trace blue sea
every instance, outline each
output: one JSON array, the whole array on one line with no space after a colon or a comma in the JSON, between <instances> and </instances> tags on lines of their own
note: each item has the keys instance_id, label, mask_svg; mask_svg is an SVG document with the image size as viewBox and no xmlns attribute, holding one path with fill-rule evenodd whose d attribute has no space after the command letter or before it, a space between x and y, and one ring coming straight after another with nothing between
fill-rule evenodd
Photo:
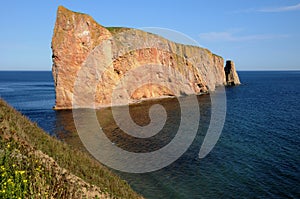
<instances>
[{"instance_id":1,"label":"blue sea","mask_svg":"<svg viewBox=\"0 0 300 199\"><path fill-rule=\"evenodd\" d=\"M150 199L168 199L185 198L189 199L206 198L300 198L300 71L253 72L243 71L239 73L242 85L235 87L226 87L227 103L226 119L221 136L213 150L203 159L198 158L199 150L208 127L208 123L211 115L210 99L208 95L199 96L198 99L201 110L198 133L194 141L187 151L176 161L170 165L160 170L142 174L134 174L114 171L129 183L135 191ZM11 105L35 122L49 134L77 147L81 148L82 146L76 132L71 111L53 111L55 100L54 85L51 72L2 72L0 74L0 96ZM164 139L153 140L154 144L144 142L137 144L132 144L132 140L124 142L123 136L114 138L115 134L109 129L116 129L113 121L106 123L107 136L120 146L132 151L145 150L150 146L160 148L165 141L172 138L174 129L178 128L171 118L178 119L179 112L176 108L176 101L167 99L160 102L166 107L171 122L163 130L169 135ZM143 118L140 114L148 114L146 110L150 102L146 102L132 107L131 114L140 124L147 123L147 117ZM109 113L110 109L106 109L107 118L111 119Z\"/></svg>"}]
</instances>

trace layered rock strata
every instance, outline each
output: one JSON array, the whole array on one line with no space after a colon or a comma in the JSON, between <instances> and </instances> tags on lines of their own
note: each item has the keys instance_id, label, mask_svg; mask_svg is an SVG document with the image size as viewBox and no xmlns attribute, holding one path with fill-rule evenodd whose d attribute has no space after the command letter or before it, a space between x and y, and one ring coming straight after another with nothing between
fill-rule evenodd
<instances>
[{"instance_id":1,"label":"layered rock strata","mask_svg":"<svg viewBox=\"0 0 300 199\"><path fill-rule=\"evenodd\" d=\"M218 85L239 85L239 80L233 62L224 68L224 59L203 48L175 43L154 34L135 29L123 28L106 28L95 22L93 18L88 15L71 11L61 6L58 9L52 41L53 63L52 71L55 85L56 99L55 109L66 109L86 107L95 108L133 103L139 100L172 96L179 96L212 92ZM74 107L74 96L76 96L76 104Z\"/></svg>"}]
</instances>

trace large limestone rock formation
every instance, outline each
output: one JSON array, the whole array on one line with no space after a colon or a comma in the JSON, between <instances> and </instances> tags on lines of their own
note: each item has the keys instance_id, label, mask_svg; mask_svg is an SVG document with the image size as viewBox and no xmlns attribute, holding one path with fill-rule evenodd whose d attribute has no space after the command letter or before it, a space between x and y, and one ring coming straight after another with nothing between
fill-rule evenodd
<instances>
[{"instance_id":1,"label":"large limestone rock formation","mask_svg":"<svg viewBox=\"0 0 300 199\"><path fill-rule=\"evenodd\" d=\"M52 70L55 84L56 100L55 109L71 109L73 97L76 96L76 107L99 107L115 105L120 105L128 103L133 103L137 100L170 96L176 96L205 93L214 91L217 85L235 85L239 84L238 76L233 65L224 71L224 61L222 57L212 54L209 50L198 47L179 44L175 43L153 34L134 29L122 28L106 28L98 24L89 16L85 14L73 12L61 6L57 10L57 17L52 40L53 62L53 66ZM94 104L90 105L91 97ZM113 94L116 89L118 94Z\"/></svg>"}]
</instances>

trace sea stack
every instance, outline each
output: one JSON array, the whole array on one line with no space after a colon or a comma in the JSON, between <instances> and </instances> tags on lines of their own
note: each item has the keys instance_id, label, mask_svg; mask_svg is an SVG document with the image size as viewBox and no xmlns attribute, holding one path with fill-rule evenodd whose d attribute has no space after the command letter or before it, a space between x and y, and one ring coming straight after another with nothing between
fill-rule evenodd
<instances>
[{"instance_id":1,"label":"sea stack","mask_svg":"<svg viewBox=\"0 0 300 199\"><path fill-rule=\"evenodd\" d=\"M56 100L54 109L70 109L74 108L73 99L77 88L77 93L84 93L77 100L76 108L96 108L133 103L140 100L173 96L180 96L213 92L217 86L228 85L236 85L240 83L232 61L224 68L224 59L220 56L214 54L207 49L189 45L179 44L168 40L160 36L135 29L129 28L104 27L98 24L93 18L88 15L71 11L59 5L51 46L53 54L52 56L53 64L52 70L55 86ZM116 95L119 103L112 103L113 91L117 88L121 94ZM87 102L87 98L93 98L94 102L92 105ZM131 80L121 84L119 83L130 76ZM146 78L151 78L151 82L145 84ZM165 85L172 85L168 89Z\"/></svg>"},{"instance_id":2,"label":"sea stack","mask_svg":"<svg viewBox=\"0 0 300 199\"><path fill-rule=\"evenodd\" d=\"M227 60L226 63L224 70L225 71L226 81L226 85L228 86L232 86L239 85L240 83L240 81L237 73L235 67L234 62L230 60Z\"/></svg>"}]
</instances>

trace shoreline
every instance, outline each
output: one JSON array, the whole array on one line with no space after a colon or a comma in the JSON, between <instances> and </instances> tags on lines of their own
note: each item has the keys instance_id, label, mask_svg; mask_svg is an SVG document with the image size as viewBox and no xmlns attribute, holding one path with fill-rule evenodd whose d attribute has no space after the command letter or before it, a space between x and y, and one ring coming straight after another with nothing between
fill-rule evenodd
<instances>
[{"instance_id":1,"label":"shoreline","mask_svg":"<svg viewBox=\"0 0 300 199\"><path fill-rule=\"evenodd\" d=\"M108 105L104 105L92 107L59 107L53 106L52 109L56 111L70 110L77 109L86 109L99 110L108 108L119 107L129 106L133 106L144 103L149 102L153 102L163 100L179 98L182 98L196 96L196 97L206 95L210 95L210 93L206 92L208 93L203 93L195 94L180 96L164 96L149 98L145 98L137 100L133 100L133 101L127 104Z\"/></svg>"}]
</instances>

